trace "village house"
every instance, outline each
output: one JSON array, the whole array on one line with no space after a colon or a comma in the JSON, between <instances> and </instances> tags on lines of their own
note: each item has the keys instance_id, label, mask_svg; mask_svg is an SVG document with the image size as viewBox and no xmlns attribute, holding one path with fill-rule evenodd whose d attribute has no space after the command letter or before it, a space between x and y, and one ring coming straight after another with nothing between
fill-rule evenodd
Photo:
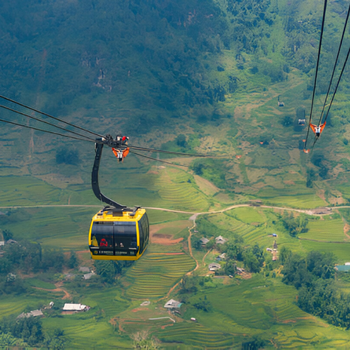
<instances>
[{"instance_id":1,"label":"village house","mask_svg":"<svg viewBox=\"0 0 350 350\"><path fill-rule=\"evenodd\" d=\"M90 271L92 272L83 275L83 279L86 280L90 279L91 277L95 275L94 271Z\"/></svg>"},{"instance_id":2,"label":"village house","mask_svg":"<svg viewBox=\"0 0 350 350\"><path fill-rule=\"evenodd\" d=\"M36 317L40 316L44 316L41 310L33 310L28 313L24 313L24 312L20 314L17 318L18 319L23 318Z\"/></svg>"},{"instance_id":3,"label":"village house","mask_svg":"<svg viewBox=\"0 0 350 350\"><path fill-rule=\"evenodd\" d=\"M215 271L221 268L221 265L217 263L210 263L208 267L210 271Z\"/></svg>"},{"instance_id":4,"label":"village house","mask_svg":"<svg viewBox=\"0 0 350 350\"><path fill-rule=\"evenodd\" d=\"M236 267L236 270L239 272L237 273L242 273L246 270L244 268Z\"/></svg>"},{"instance_id":5,"label":"village house","mask_svg":"<svg viewBox=\"0 0 350 350\"><path fill-rule=\"evenodd\" d=\"M209 242L209 239L208 239L204 237L200 239L201 244L204 246Z\"/></svg>"},{"instance_id":6,"label":"village house","mask_svg":"<svg viewBox=\"0 0 350 350\"><path fill-rule=\"evenodd\" d=\"M79 266L79 271L86 273L89 273L90 272L90 268L89 267L85 267L81 266L80 268Z\"/></svg>"},{"instance_id":7,"label":"village house","mask_svg":"<svg viewBox=\"0 0 350 350\"><path fill-rule=\"evenodd\" d=\"M228 240L224 238L220 235L221 236L216 237L215 240L216 240L216 244L223 244Z\"/></svg>"},{"instance_id":8,"label":"village house","mask_svg":"<svg viewBox=\"0 0 350 350\"><path fill-rule=\"evenodd\" d=\"M221 261L221 260L225 260L226 258L226 253L222 253L222 254L216 257L216 260Z\"/></svg>"},{"instance_id":9,"label":"village house","mask_svg":"<svg viewBox=\"0 0 350 350\"><path fill-rule=\"evenodd\" d=\"M63 309L63 311L87 311L91 308L89 306L81 304L65 303Z\"/></svg>"},{"instance_id":10,"label":"village house","mask_svg":"<svg viewBox=\"0 0 350 350\"><path fill-rule=\"evenodd\" d=\"M173 299L169 300L164 306L164 308L171 309L179 309L181 307L182 303Z\"/></svg>"}]
</instances>

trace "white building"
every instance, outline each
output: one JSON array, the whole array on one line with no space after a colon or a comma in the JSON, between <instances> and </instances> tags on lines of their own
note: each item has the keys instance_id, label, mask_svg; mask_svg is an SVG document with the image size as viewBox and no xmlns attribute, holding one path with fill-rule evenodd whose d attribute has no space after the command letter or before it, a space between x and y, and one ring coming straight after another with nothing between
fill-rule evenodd
<instances>
[{"instance_id":1,"label":"white building","mask_svg":"<svg viewBox=\"0 0 350 350\"><path fill-rule=\"evenodd\" d=\"M215 240L216 240L216 244L223 244L228 240L224 238L220 235L221 236L216 237Z\"/></svg>"},{"instance_id":2,"label":"white building","mask_svg":"<svg viewBox=\"0 0 350 350\"><path fill-rule=\"evenodd\" d=\"M164 308L172 309L175 308L181 308L179 307L183 304L182 303L173 299L169 300L164 306Z\"/></svg>"},{"instance_id":3,"label":"white building","mask_svg":"<svg viewBox=\"0 0 350 350\"><path fill-rule=\"evenodd\" d=\"M32 317L44 316L41 310L34 310L27 313L21 313L17 318L17 319L22 318L28 318L34 316Z\"/></svg>"},{"instance_id":4,"label":"white building","mask_svg":"<svg viewBox=\"0 0 350 350\"><path fill-rule=\"evenodd\" d=\"M208 239L204 237L200 239L200 240L202 244L202 245L206 245L209 241L209 239Z\"/></svg>"},{"instance_id":5,"label":"white building","mask_svg":"<svg viewBox=\"0 0 350 350\"><path fill-rule=\"evenodd\" d=\"M215 271L221 268L221 265L217 263L210 263L208 267L210 271Z\"/></svg>"},{"instance_id":6,"label":"white building","mask_svg":"<svg viewBox=\"0 0 350 350\"><path fill-rule=\"evenodd\" d=\"M79 304L66 303L63 308L63 311L86 311L90 308L87 305Z\"/></svg>"}]
</instances>

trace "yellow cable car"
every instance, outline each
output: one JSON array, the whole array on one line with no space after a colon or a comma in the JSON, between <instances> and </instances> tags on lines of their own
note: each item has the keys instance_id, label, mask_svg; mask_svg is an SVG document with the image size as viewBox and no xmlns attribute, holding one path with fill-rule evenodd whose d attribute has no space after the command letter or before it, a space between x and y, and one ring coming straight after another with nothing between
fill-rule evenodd
<instances>
[{"instance_id":1,"label":"yellow cable car","mask_svg":"<svg viewBox=\"0 0 350 350\"><path fill-rule=\"evenodd\" d=\"M140 258L148 245L149 239L149 222L145 209L135 208L134 212L124 212L118 213L111 211L102 210L93 217L89 233L89 246L92 258L102 260L136 260Z\"/></svg>"},{"instance_id":2,"label":"yellow cable car","mask_svg":"<svg viewBox=\"0 0 350 350\"><path fill-rule=\"evenodd\" d=\"M96 140L95 160L92 172L92 188L95 195L98 199L110 205L98 212L92 219L90 227L88 240L90 252L93 259L102 260L138 260L146 250L149 240L149 221L145 209L139 207L129 208L119 204L103 195L100 190L98 180L98 174L103 145L106 144L109 146L119 148L125 147L119 140L115 140L111 137Z\"/></svg>"}]
</instances>

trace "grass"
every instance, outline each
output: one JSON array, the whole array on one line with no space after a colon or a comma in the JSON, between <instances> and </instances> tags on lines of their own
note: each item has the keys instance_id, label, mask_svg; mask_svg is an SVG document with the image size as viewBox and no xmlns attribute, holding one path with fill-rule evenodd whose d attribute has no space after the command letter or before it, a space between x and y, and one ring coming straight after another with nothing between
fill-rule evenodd
<instances>
[{"instance_id":1,"label":"grass","mask_svg":"<svg viewBox=\"0 0 350 350\"><path fill-rule=\"evenodd\" d=\"M55 289L56 287L54 284L49 282L43 281L37 278L29 278L24 281L30 286L37 287L37 288L50 289Z\"/></svg>"}]
</instances>

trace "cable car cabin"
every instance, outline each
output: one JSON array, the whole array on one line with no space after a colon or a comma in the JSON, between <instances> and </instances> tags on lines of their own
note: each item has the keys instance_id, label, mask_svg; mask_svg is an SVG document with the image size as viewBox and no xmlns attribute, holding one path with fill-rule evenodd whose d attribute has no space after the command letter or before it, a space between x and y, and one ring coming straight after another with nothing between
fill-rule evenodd
<instances>
[{"instance_id":1,"label":"cable car cabin","mask_svg":"<svg viewBox=\"0 0 350 350\"><path fill-rule=\"evenodd\" d=\"M146 250L149 240L149 221L145 209L137 208L135 212L125 211L102 210L93 217L89 233L89 246L92 258L99 260L138 260Z\"/></svg>"}]
</instances>

